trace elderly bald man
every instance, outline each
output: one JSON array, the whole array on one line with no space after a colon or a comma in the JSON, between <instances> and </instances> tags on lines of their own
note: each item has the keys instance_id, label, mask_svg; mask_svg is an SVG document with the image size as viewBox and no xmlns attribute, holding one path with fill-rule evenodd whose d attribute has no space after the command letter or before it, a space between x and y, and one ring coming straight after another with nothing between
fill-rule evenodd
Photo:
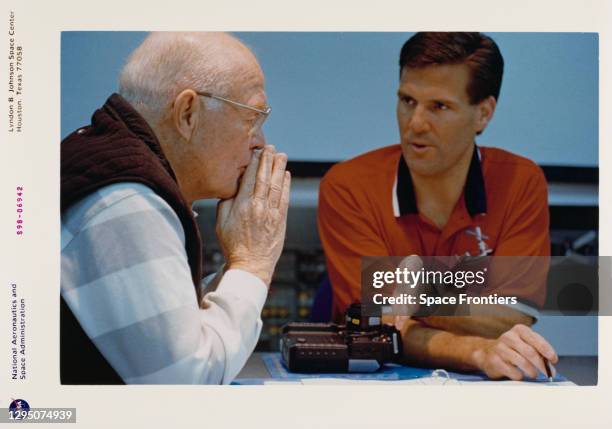
<instances>
[{"instance_id":1,"label":"elderly bald man","mask_svg":"<svg viewBox=\"0 0 612 429\"><path fill-rule=\"evenodd\" d=\"M284 240L290 181L285 155L266 145L261 127L270 112L266 99L263 73L254 55L237 39L227 34L152 33L131 55L121 73L119 94L114 94L93 115L91 124L72 133L61 143L61 269L61 379L63 384L186 383L228 383L237 375L255 346L262 326L260 315ZM191 207L195 199L220 198L216 232L227 261L214 287L202 283L202 244Z\"/></svg>"}]
</instances>

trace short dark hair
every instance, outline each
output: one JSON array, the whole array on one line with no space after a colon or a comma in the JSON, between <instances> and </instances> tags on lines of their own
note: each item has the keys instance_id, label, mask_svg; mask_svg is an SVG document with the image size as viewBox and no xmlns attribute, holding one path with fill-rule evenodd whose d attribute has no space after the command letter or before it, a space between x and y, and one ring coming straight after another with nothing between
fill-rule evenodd
<instances>
[{"instance_id":1,"label":"short dark hair","mask_svg":"<svg viewBox=\"0 0 612 429\"><path fill-rule=\"evenodd\" d=\"M466 64L470 70L470 81L467 88L467 93L471 103L475 104L492 95L497 101L499 96L502 80L504 64L503 58L497 44L489 36L476 32L419 32L406 41L401 50L399 63L400 69L400 76L405 67L412 68L421 68L434 65Z\"/></svg>"}]
</instances>

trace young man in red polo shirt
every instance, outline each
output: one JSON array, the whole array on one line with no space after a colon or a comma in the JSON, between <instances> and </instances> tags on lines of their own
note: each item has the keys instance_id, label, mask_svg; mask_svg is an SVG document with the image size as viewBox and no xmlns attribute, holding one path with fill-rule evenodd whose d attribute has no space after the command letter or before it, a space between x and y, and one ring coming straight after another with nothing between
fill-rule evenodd
<instances>
[{"instance_id":1,"label":"young man in red polo shirt","mask_svg":"<svg viewBox=\"0 0 612 429\"><path fill-rule=\"evenodd\" d=\"M378 149L334 166L321 182L319 205L319 226L334 296L333 311L336 319L350 303L360 300L360 257L365 256L417 255L426 256L478 255L509 256L548 256L550 251L546 180L540 168L530 160L500 149L475 146L475 136L483 132L493 116L500 90L503 71L503 59L496 44L490 37L477 33L418 33L405 43L400 55L400 83L398 91L397 114L401 144ZM415 364L466 370L482 370L492 378L511 378L536 377L538 372L546 373L546 360L555 363L558 358L552 346L529 327L533 322L534 308L543 304L545 295L546 267L529 281L507 284L501 294L519 297L520 303L514 306L495 306L493 315L457 317L433 317L395 320L402 333L406 359Z\"/></svg>"}]
</instances>

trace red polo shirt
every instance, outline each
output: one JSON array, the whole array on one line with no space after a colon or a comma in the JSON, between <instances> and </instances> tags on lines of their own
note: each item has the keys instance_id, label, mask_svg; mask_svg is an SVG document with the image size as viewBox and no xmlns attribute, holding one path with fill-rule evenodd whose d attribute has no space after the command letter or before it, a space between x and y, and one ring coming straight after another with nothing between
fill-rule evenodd
<instances>
[{"instance_id":1,"label":"red polo shirt","mask_svg":"<svg viewBox=\"0 0 612 429\"><path fill-rule=\"evenodd\" d=\"M320 186L318 213L319 231L326 257L328 271L332 285L334 318L343 313L349 304L360 300L360 256L399 256L416 255L429 256L478 255L485 252L494 256L549 256L550 250L547 187L543 172L535 163L525 158L497 148L477 147L471 161L464 189L446 225L441 229L418 212L412 180L398 144L373 151L336 165L325 175ZM516 296L527 304L540 306L545 302L547 266L540 269L535 282L533 276L527 281L516 281L504 287L501 295Z\"/></svg>"}]
</instances>

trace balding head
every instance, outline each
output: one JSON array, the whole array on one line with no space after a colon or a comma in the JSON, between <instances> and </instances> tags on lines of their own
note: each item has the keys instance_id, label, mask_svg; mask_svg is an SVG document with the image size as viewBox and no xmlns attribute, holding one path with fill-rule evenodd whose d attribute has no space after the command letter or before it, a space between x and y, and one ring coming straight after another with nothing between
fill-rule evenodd
<instances>
[{"instance_id":1,"label":"balding head","mask_svg":"<svg viewBox=\"0 0 612 429\"><path fill-rule=\"evenodd\" d=\"M187 202L202 198L230 198L237 192L239 180L250 160L253 151L266 143L262 131L250 132L267 105L262 71L252 52L234 37L223 33L153 33L132 53L120 76L120 93L144 118L152 128L176 176L179 187ZM215 96L203 96L204 92Z\"/></svg>"},{"instance_id":2,"label":"balding head","mask_svg":"<svg viewBox=\"0 0 612 429\"><path fill-rule=\"evenodd\" d=\"M256 59L247 47L234 37L225 33L180 33L162 32L151 33L130 56L120 75L119 93L131 103L147 120L157 123L162 120L175 97L183 90L190 89L228 95L232 90L232 84L245 78L245 73L256 71L261 72Z\"/></svg>"}]
</instances>

